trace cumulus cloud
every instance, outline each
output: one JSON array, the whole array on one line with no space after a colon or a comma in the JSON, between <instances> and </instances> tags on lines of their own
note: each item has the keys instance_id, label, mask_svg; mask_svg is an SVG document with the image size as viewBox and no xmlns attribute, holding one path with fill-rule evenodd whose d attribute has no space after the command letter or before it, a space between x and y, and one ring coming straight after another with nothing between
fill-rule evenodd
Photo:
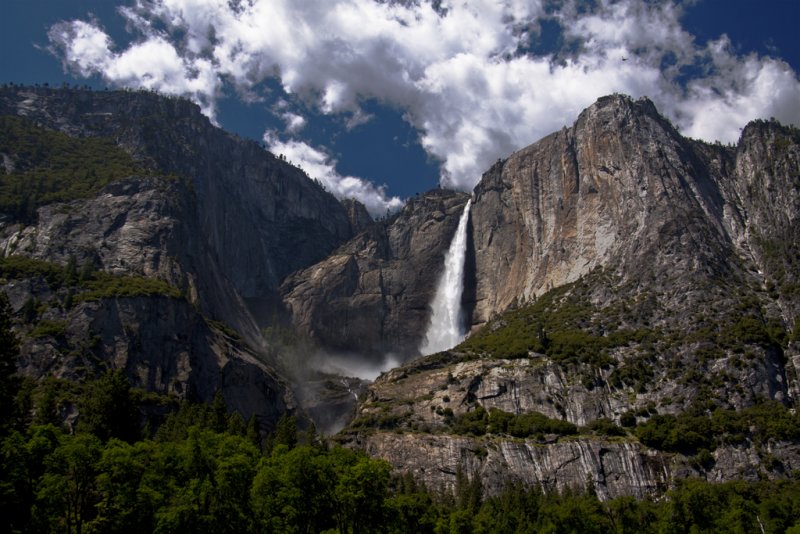
<instances>
[{"instance_id":1,"label":"cumulus cloud","mask_svg":"<svg viewBox=\"0 0 800 534\"><path fill-rule=\"evenodd\" d=\"M292 112L286 112L280 114L286 123L286 132L293 134L299 132L306 124L306 119L302 116Z\"/></svg>"},{"instance_id":2,"label":"cumulus cloud","mask_svg":"<svg viewBox=\"0 0 800 534\"><path fill-rule=\"evenodd\" d=\"M59 23L51 27L48 33L52 49L61 56L66 69L84 77L99 74L109 83L120 86L149 89L171 95L185 96L199 104L205 114L214 119L221 83L213 61L205 57L187 57L166 36L154 34L118 53L114 52L112 40L99 25L97 21L71 21Z\"/></svg>"},{"instance_id":3,"label":"cumulus cloud","mask_svg":"<svg viewBox=\"0 0 800 534\"><path fill-rule=\"evenodd\" d=\"M111 40L96 20L62 22L51 29L50 38L67 67L82 75L99 74L112 83L150 88L195 99L212 118L224 82L248 98L258 97L259 83L278 79L286 98L325 114L340 115L352 126L369 119L359 104L372 98L402 110L406 119L418 130L422 147L441 164L442 185L470 189L491 162L573 121L579 112L601 95L616 92L649 97L688 135L708 140L733 141L748 119L773 116L785 122L800 124L800 84L795 73L781 60L735 53L725 35L701 47L681 25L681 5L667 1L655 3L644 0L598 0L591 9L578 9L577 2L565 1L555 8L540 0L477 0L466 2L343 0L312 2L289 0L140 0L120 11L139 39L117 53ZM272 134L266 137L271 147L292 154L339 196L356 196L376 210L396 204L379 187L336 172L333 158L299 140L281 141ZM544 23L559 25L564 46L558 50L537 49ZM282 111L288 134L298 134L305 123L288 108Z\"/></svg>"},{"instance_id":4,"label":"cumulus cloud","mask_svg":"<svg viewBox=\"0 0 800 534\"><path fill-rule=\"evenodd\" d=\"M403 201L396 197L388 197L385 191L385 186L377 186L360 178L339 174L336 169L336 161L323 149L315 148L303 141L292 138L287 141L281 140L275 131L267 131L264 135L263 139L268 149L274 153L282 155L290 162L303 170L313 179L317 180L330 192L339 198L354 198L362 202L373 216L383 216L387 210L393 212L402 207Z\"/></svg>"}]
</instances>

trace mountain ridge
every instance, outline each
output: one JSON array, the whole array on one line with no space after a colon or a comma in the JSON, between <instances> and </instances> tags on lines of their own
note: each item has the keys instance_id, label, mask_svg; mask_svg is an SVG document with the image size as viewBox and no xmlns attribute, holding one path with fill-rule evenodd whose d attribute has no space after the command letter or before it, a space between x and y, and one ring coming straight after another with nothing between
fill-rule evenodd
<instances>
[{"instance_id":1,"label":"mountain ridge","mask_svg":"<svg viewBox=\"0 0 800 534\"><path fill-rule=\"evenodd\" d=\"M193 103L143 92L118 92L3 86L0 90L0 113L26 125L28 136L104 139L132 155L138 167L96 191L88 188L80 199L41 206L30 223L6 218L0 232L4 256L19 254L63 268L76 265L89 271L157 278L178 289L182 298L162 302L164 316L183 316L187 323L172 333L162 328L147 295L134 296L142 302L110 326L80 318L84 304L69 306L83 289L73 281L58 288L34 272L25 274L32 300L43 310L33 320L66 325L66 336L47 343L22 344L31 354L25 373L36 378L51 373L78 378L120 365L134 384L209 402L219 388L229 405L247 414L258 413L264 430L272 428L285 410L303 416L286 380L276 369L281 363L270 356L249 299L272 300L279 281L290 271L320 258L354 232L344 206L301 171L250 141L244 141L213 126ZM138 340L137 332L148 331L151 340L162 338L168 348L176 335L188 349L189 358L178 373L166 354ZM91 357L79 364L70 363L77 333L70 330L72 324L84 329L82 337L90 340L99 337L104 343L89 350ZM249 386L224 378L238 365L254 365ZM8 153L3 156L5 173L16 172L14 162L24 160L25 154ZM363 224L363 217L354 204L354 224ZM18 315L27 300L12 299ZM30 183L29 194L38 195L41 185ZM46 161L39 174L49 173ZM232 327L237 337L224 333Z\"/></svg>"},{"instance_id":2,"label":"mountain ridge","mask_svg":"<svg viewBox=\"0 0 800 534\"><path fill-rule=\"evenodd\" d=\"M560 489L589 486L604 498L657 493L687 475L714 480L780 478L800 467L795 429L800 367L798 316L800 309L800 133L768 120L749 123L735 148L684 139L648 100L615 95L602 98L579 115L575 123L494 163L475 188L469 224L462 303L473 332L455 349L416 360L442 261L469 194L436 190L421 194L387 220L373 221L358 203L336 201L308 176L258 146L217 129L189 102L143 93L5 87L0 90L0 113L77 138L103 135L132 154L139 168L78 198L37 204L33 220L16 220L8 213L0 223L3 289L11 298L17 332L23 337L21 368L28 377L80 380L110 369L124 369L134 386L208 402L219 389L229 408L258 417L268 431L284 413L312 412L334 428L354 409L356 417L337 439L382 457L431 486L454 487L459 471L479 479L489 495L513 480ZM290 374L345 355L362 363L405 362L368 386L327 375ZM19 173L19 154L3 153L3 173ZM743 430L741 419L752 416L757 423Z\"/></svg>"}]
</instances>

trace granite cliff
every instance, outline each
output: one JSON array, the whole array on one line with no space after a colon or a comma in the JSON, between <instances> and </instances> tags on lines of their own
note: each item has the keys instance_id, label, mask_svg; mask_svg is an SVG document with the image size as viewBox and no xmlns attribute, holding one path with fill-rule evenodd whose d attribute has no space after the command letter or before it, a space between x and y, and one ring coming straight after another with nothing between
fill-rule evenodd
<instances>
[{"instance_id":1,"label":"granite cliff","mask_svg":"<svg viewBox=\"0 0 800 534\"><path fill-rule=\"evenodd\" d=\"M90 377L105 368L124 369L135 386L199 400L210 400L219 388L231 409L260 416L265 430L284 412L299 410L291 389L276 369L258 326L265 319L250 312L275 313L262 303L272 303L283 277L322 258L366 223L357 202L346 208L300 170L252 142L242 140L212 125L192 103L141 92L110 92L6 86L0 89L0 116L4 116L3 163L10 185L5 186L0 246L6 258L4 288L11 296L24 341L21 370L30 377L54 376L72 379ZM113 178L104 179L105 167L123 168ZM145 290L152 279L163 285ZM59 187L71 188L68 195L60 194ZM19 257L32 260L20 267ZM75 192L74 181L84 188Z\"/></svg>"},{"instance_id":2,"label":"granite cliff","mask_svg":"<svg viewBox=\"0 0 800 534\"><path fill-rule=\"evenodd\" d=\"M473 332L464 343L451 351L415 360L378 378L359 408L358 417L341 439L383 457L434 486L453 486L458 472L479 476L490 493L514 479L556 487L591 485L600 496L645 495L690 474L713 480L784 476L797 468L798 438L795 434L762 432L756 423L748 430L733 430L731 420L764 410L791 418L798 398L797 293L800 172L800 133L773 122L757 121L746 127L737 146L711 145L682 137L650 102L616 95L602 98L580 115L576 123L494 164L474 190L468 285Z\"/></svg>"},{"instance_id":3,"label":"granite cliff","mask_svg":"<svg viewBox=\"0 0 800 534\"><path fill-rule=\"evenodd\" d=\"M476 198L473 217L477 277L475 325L483 324L492 314L504 311L513 303L528 301L552 288L577 280L597 267L615 270L627 281L654 283L678 289L682 277L690 284L725 276L744 277L750 283L763 285L769 277L763 243L777 241L796 248L798 207L796 130L765 122L751 123L744 131L737 147L711 145L683 138L647 99L635 101L619 95L601 99L579 116L575 124L511 155L487 172L475 190ZM785 302L787 320L794 317L793 305ZM788 250L783 255L795 262L795 254Z\"/></svg>"},{"instance_id":4,"label":"granite cliff","mask_svg":"<svg viewBox=\"0 0 800 534\"><path fill-rule=\"evenodd\" d=\"M243 140L212 125L197 106L181 99L171 99L144 92L102 92L10 87L0 91L0 114L24 117L43 127L82 137L99 136L110 138L148 169L186 179L194 198L196 231L205 239L209 250L232 285L242 298L263 298L272 294L288 274L321 259L354 233L345 207L302 171L263 149L255 142Z\"/></svg>"}]
</instances>

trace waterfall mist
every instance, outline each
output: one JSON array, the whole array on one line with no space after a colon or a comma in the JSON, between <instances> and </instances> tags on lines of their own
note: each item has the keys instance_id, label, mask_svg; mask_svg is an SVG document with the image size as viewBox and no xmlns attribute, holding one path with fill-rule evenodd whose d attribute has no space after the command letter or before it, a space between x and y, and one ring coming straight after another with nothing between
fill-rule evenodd
<instances>
[{"instance_id":1,"label":"waterfall mist","mask_svg":"<svg viewBox=\"0 0 800 534\"><path fill-rule=\"evenodd\" d=\"M463 322L461 303L463 288L464 268L467 246L467 229L471 204L471 198L467 203L459 221L458 227L445 257L443 274L439 280L434 298L431 304L432 315L424 340L420 348L420 352L425 355L449 349L461 342L466 334Z\"/></svg>"}]
</instances>

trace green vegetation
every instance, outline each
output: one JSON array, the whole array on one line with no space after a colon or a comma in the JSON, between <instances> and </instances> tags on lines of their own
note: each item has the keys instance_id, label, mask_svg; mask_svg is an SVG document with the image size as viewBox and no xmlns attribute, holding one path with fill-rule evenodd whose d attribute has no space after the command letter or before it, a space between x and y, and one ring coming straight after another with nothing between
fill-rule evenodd
<instances>
[{"instance_id":1,"label":"green vegetation","mask_svg":"<svg viewBox=\"0 0 800 534\"><path fill-rule=\"evenodd\" d=\"M31 338L52 337L64 337L66 330L66 323L63 321L59 321L43 320L34 326L30 333Z\"/></svg>"},{"instance_id":2,"label":"green vegetation","mask_svg":"<svg viewBox=\"0 0 800 534\"><path fill-rule=\"evenodd\" d=\"M736 444L749 440L758 445L764 444L770 440L797 442L800 438L800 417L778 402L768 401L739 411L727 409L717 408L709 414L701 408L677 415L654 415L636 427L635 434L644 445L661 450L693 454L703 449L710 451L725 443Z\"/></svg>"},{"instance_id":3,"label":"green vegetation","mask_svg":"<svg viewBox=\"0 0 800 534\"><path fill-rule=\"evenodd\" d=\"M451 425L451 432L458 434L464 434L478 436L488 433L496 435L508 435L520 438L535 436L541 437L545 434L570 435L576 434L578 430L575 425L566 421L550 418L537 412L515 415L492 407L488 412L480 405L474 409L453 419Z\"/></svg>"},{"instance_id":4,"label":"green vegetation","mask_svg":"<svg viewBox=\"0 0 800 534\"><path fill-rule=\"evenodd\" d=\"M76 402L81 413L76 434L70 434L53 423L39 423L21 415L0 437L0 524L5 532L317 532L333 529L339 532L371 532L385 529L394 508L389 501L390 473L388 464L342 448L327 449L310 433L297 433L295 418L284 416L262 452L262 441L255 418L246 425L239 414L229 413L219 393L211 405L183 403L161 423L153 439L142 425L141 394L131 389L122 372L108 373L81 386L53 379L27 392L29 412L39 414L50 397ZM395 505L413 517L413 496Z\"/></svg>"},{"instance_id":5,"label":"green vegetation","mask_svg":"<svg viewBox=\"0 0 800 534\"><path fill-rule=\"evenodd\" d=\"M19 390L19 380L16 374L16 363L18 352L18 341L11 329L11 312L9 302L5 293L0 290L0 437L12 422L16 414L14 402Z\"/></svg>"},{"instance_id":6,"label":"green vegetation","mask_svg":"<svg viewBox=\"0 0 800 534\"><path fill-rule=\"evenodd\" d=\"M0 118L0 152L8 156L13 163L14 171L5 174L0 185L0 212L12 215L15 219L25 222L34 221L37 207L56 202L64 202L93 196L103 187L114 180L141 173L142 169L131 156L110 139L98 137L79 138L39 127L27 118L4 116Z\"/></svg>"},{"instance_id":7,"label":"green vegetation","mask_svg":"<svg viewBox=\"0 0 800 534\"><path fill-rule=\"evenodd\" d=\"M327 449L318 445L277 446L266 455L245 436L190 425L184 438L172 440L149 439L128 443L114 438L104 441L89 433L67 434L52 425L34 426L11 434L2 441L0 504L4 528L9 532L273 532L390 533L505 532L644 533L715 532L786 532L800 527L800 481L710 483L697 480L682 481L660 501L622 497L601 503L594 494L581 492L547 492L514 483L495 497L483 497L479 478L459 473L455 493L431 491L407 476L393 476L387 463L341 447Z\"/></svg>"},{"instance_id":8,"label":"green vegetation","mask_svg":"<svg viewBox=\"0 0 800 534\"><path fill-rule=\"evenodd\" d=\"M611 374L607 380L612 387L619 388L626 386L632 387L637 392L644 393L654 376L654 372L650 363L643 359L631 359L618 366Z\"/></svg>"},{"instance_id":9,"label":"green vegetation","mask_svg":"<svg viewBox=\"0 0 800 534\"><path fill-rule=\"evenodd\" d=\"M599 436L610 437L627 435L624 429L617 425L609 418L601 418L593 421L586 425L583 430Z\"/></svg>"},{"instance_id":10,"label":"green vegetation","mask_svg":"<svg viewBox=\"0 0 800 534\"><path fill-rule=\"evenodd\" d=\"M140 435L140 417L138 407L132 394L130 384L122 371L113 372L109 371L103 377L88 384L79 401L79 411L81 415L79 424L82 431L90 433L104 441L114 438L129 442L135 441Z\"/></svg>"},{"instance_id":11,"label":"green vegetation","mask_svg":"<svg viewBox=\"0 0 800 534\"><path fill-rule=\"evenodd\" d=\"M796 442L800 441L800 415L794 414L782 404L774 401L768 401L739 411L719 408L710 411L699 406L684 413L659 415L645 410L641 413L648 419L637 425L634 412L626 412L621 418L622 428L607 418L597 419L580 428L567 421L550 418L537 412L516 415L494 408L487 411L480 404L471 410L456 417L451 410L447 420L449 431L455 434L476 436L491 435L542 439L547 434L566 436L583 434L607 437L628 436L627 427L642 444L655 449L693 456L702 451L710 452L725 444L739 444L748 441L759 447L771 440ZM402 417L390 412L361 423L366 427L372 425L376 428L394 428L402 422Z\"/></svg>"},{"instance_id":12,"label":"green vegetation","mask_svg":"<svg viewBox=\"0 0 800 534\"><path fill-rule=\"evenodd\" d=\"M11 279L19 279L36 277L40 277L44 279L53 287L60 287L67 283L67 268L55 264L19 255L11 255L0 259L0 277Z\"/></svg>"},{"instance_id":13,"label":"green vegetation","mask_svg":"<svg viewBox=\"0 0 800 534\"><path fill-rule=\"evenodd\" d=\"M479 404L476 408L461 415L454 419L451 419L451 431L456 434L461 434L479 436L486 433L489 422L489 413Z\"/></svg>"},{"instance_id":14,"label":"green vegetation","mask_svg":"<svg viewBox=\"0 0 800 534\"><path fill-rule=\"evenodd\" d=\"M703 283L689 297L665 295L658 290L642 292L609 274L596 269L578 281L549 291L530 304L507 312L495 318L453 350L420 359L409 372L480 358L512 359L547 356L530 363L555 364L562 368L572 384L581 384L588 390L603 386L637 395L659 390L661 377L696 391L700 388L710 388L708 394L722 406L734 395L746 404L759 402L754 393L737 382L737 378L760 365L758 360L778 358L800 331L800 327L785 323L760 288L752 288L733 278ZM682 300L688 307L679 314L663 298ZM724 363L726 367L713 373L708 372ZM623 426L632 427L629 417Z\"/></svg>"},{"instance_id":15,"label":"green vegetation","mask_svg":"<svg viewBox=\"0 0 800 534\"><path fill-rule=\"evenodd\" d=\"M160 295L175 298L181 298L182 294L178 289L161 280L139 276L113 275L98 271L93 274L93 279L84 282L85 286L88 291L76 294L73 298L75 302L121 297L150 296Z\"/></svg>"},{"instance_id":16,"label":"green vegetation","mask_svg":"<svg viewBox=\"0 0 800 534\"><path fill-rule=\"evenodd\" d=\"M531 352L544 354L561 364L586 364L602 367L617 365L608 380L614 388L626 385L644 393L653 376L652 359L656 343L662 352L675 345L697 343L705 344L698 351L698 360L722 356L721 350L730 350L741 353L746 345L756 345L766 348L783 345L787 339L786 328L776 320L763 317L760 303L752 297L741 296L737 306L711 322L699 316L689 330L669 332L647 327L622 327L623 323L647 323L654 304L649 296L632 303L617 302L604 308L593 307L586 291L597 274L590 274L588 278L550 291L531 304L504 314L470 337L457 348L461 351L496 358L526 358ZM619 365L609 356L612 349L632 345L640 347L643 358L632 358ZM593 384L590 379L587 384L590 390Z\"/></svg>"},{"instance_id":17,"label":"green vegetation","mask_svg":"<svg viewBox=\"0 0 800 534\"><path fill-rule=\"evenodd\" d=\"M685 480L667 494L667 499L656 501L622 497L601 504L593 495L580 493L544 494L540 490L514 486L495 497L484 501L470 523L472 532L625 533L747 532L779 533L796 531L800 526L796 513L800 504L800 481L746 483L740 482L714 484L697 480Z\"/></svg>"},{"instance_id":18,"label":"green vegetation","mask_svg":"<svg viewBox=\"0 0 800 534\"><path fill-rule=\"evenodd\" d=\"M226 336L232 339L237 340L241 340L240 334L234 329L225 323L221 321L214 320L206 318L206 323L211 327L221 332Z\"/></svg>"},{"instance_id":19,"label":"green vegetation","mask_svg":"<svg viewBox=\"0 0 800 534\"><path fill-rule=\"evenodd\" d=\"M45 280L52 290L69 289L75 293L68 293L72 303L107 298L161 295L180 299L182 293L176 288L161 280L139 276L114 275L101 271L95 271L91 265L83 265L79 271L75 266L73 257L64 268L53 263L17 255L0 258L0 277L8 279L41 278Z\"/></svg>"},{"instance_id":20,"label":"green vegetation","mask_svg":"<svg viewBox=\"0 0 800 534\"><path fill-rule=\"evenodd\" d=\"M530 305L508 312L468 338L457 349L496 358L514 358L527 357L530 352L545 354L561 364L586 363L603 367L613 362L607 354L611 349L633 343L641 343L655 337L655 333L647 329L618 328L603 323L601 311L589 304L584 291L586 287L582 282L576 282L549 291Z\"/></svg>"},{"instance_id":21,"label":"green vegetation","mask_svg":"<svg viewBox=\"0 0 800 534\"><path fill-rule=\"evenodd\" d=\"M404 421L405 417L401 414L387 412L389 413L370 414L362 415L353 420L349 427L356 429L361 429L369 431L376 429L388 430L398 428ZM452 410L448 409L452 415Z\"/></svg>"},{"instance_id":22,"label":"green vegetation","mask_svg":"<svg viewBox=\"0 0 800 534\"><path fill-rule=\"evenodd\" d=\"M771 297L775 298L780 296L786 299L800 299L800 247L800 231L795 228L784 230L784 234L776 238L767 238L757 233L754 236L754 244L762 259L767 280L767 289Z\"/></svg>"}]
</instances>

